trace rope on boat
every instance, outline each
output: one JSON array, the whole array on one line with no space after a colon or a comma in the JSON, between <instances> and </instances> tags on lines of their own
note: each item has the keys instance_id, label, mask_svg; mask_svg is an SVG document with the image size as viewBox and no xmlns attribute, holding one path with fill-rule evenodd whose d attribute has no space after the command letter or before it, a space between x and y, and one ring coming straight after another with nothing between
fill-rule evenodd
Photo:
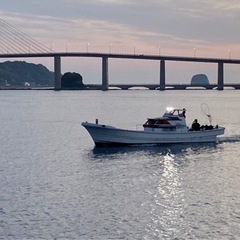
<instances>
[{"instance_id":1,"label":"rope on boat","mask_svg":"<svg viewBox=\"0 0 240 240\"><path fill-rule=\"evenodd\" d=\"M209 107L206 103L202 103L201 106L201 110L202 112L208 120L210 125L212 125L212 118Z\"/></svg>"}]
</instances>

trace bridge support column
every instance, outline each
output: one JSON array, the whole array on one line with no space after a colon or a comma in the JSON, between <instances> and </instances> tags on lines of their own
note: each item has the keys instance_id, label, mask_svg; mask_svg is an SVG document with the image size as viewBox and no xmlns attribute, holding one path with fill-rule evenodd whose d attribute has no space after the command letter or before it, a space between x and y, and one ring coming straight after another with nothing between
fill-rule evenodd
<instances>
[{"instance_id":1,"label":"bridge support column","mask_svg":"<svg viewBox=\"0 0 240 240\"><path fill-rule=\"evenodd\" d=\"M61 88L61 57L59 56L54 56L54 89L56 90L60 90Z\"/></svg>"},{"instance_id":2,"label":"bridge support column","mask_svg":"<svg viewBox=\"0 0 240 240\"><path fill-rule=\"evenodd\" d=\"M160 63L160 90L165 90L165 60L161 60Z\"/></svg>"},{"instance_id":3,"label":"bridge support column","mask_svg":"<svg viewBox=\"0 0 240 240\"><path fill-rule=\"evenodd\" d=\"M224 66L223 62L218 62L218 85L217 89L219 90L223 90L224 86Z\"/></svg>"},{"instance_id":4,"label":"bridge support column","mask_svg":"<svg viewBox=\"0 0 240 240\"><path fill-rule=\"evenodd\" d=\"M108 90L109 85L108 80L108 57L103 57L102 60L102 90Z\"/></svg>"}]
</instances>

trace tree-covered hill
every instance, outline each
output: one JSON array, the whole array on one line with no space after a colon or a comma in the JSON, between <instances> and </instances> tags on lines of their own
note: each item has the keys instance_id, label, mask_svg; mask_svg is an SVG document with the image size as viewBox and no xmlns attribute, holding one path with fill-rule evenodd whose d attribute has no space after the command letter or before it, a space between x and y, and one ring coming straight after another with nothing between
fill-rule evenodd
<instances>
[{"instance_id":1,"label":"tree-covered hill","mask_svg":"<svg viewBox=\"0 0 240 240\"><path fill-rule=\"evenodd\" d=\"M40 86L53 86L54 78L54 73L50 71L44 66L42 64L38 64L28 63L24 61L18 61L10 62L12 61L8 61L6 62L0 63L0 86L24 86L26 82L27 83L31 85Z\"/></svg>"}]
</instances>

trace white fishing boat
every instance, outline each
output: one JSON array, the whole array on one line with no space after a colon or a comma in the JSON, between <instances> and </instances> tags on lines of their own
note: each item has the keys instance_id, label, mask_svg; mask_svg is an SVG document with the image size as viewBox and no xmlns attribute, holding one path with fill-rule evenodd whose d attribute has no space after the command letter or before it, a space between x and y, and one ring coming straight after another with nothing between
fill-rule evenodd
<instances>
[{"instance_id":1,"label":"white fishing boat","mask_svg":"<svg viewBox=\"0 0 240 240\"><path fill-rule=\"evenodd\" d=\"M151 144L190 143L202 143L217 142L217 136L224 134L225 127L207 125L201 126L195 121L196 128L193 123L192 127L188 127L186 123L185 109L178 109L168 108L162 117L148 118L146 122L142 125L144 129L138 130L133 130L123 129L103 124L99 124L97 119L95 123L82 122L82 126L85 127L88 132L91 136L96 146L115 145L128 145ZM211 119L210 113L206 115Z\"/></svg>"}]
</instances>

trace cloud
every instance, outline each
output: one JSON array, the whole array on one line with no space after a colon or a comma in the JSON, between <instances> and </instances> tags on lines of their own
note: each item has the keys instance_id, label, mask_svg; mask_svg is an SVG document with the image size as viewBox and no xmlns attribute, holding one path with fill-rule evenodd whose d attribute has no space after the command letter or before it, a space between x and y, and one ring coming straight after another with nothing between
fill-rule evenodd
<instances>
[{"instance_id":1,"label":"cloud","mask_svg":"<svg viewBox=\"0 0 240 240\"><path fill-rule=\"evenodd\" d=\"M59 37L58 30L69 37L69 33L72 29L70 25L69 29L67 23L73 22L73 25L85 25L87 21L93 32L98 31L98 26L102 27L106 27L104 32L111 37L112 31L111 25L119 30L119 35L121 35L122 26L132 32L132 37L135 33L137 38L142 34L143 38L147 35L157 39L167 35L177 39L196 40L233 44L238 43L240 37L236 30L238 26L240 3L234 0L226 1L208 0L210 1L183 0L179 1L163 0L140 1L134 0L94 0L90 1L86 0L58 0L58 3L52 0L44 0L36 2L28 0L22 0L21 4L16 0L12 0L14 3L5 3L1 11L9 11L4 15L13 14L19 14L23 19L30 15L32 19L50 19L51 21L45 23L45 29L51 29L50 25L57 27L54 30ZM82 33L86 30L83 26ZM88 30L85 35L88 36ZM145 42L149 39L143 39ZM64 25L67 28L63 29Z\"/></svg>"}]
</instances>

